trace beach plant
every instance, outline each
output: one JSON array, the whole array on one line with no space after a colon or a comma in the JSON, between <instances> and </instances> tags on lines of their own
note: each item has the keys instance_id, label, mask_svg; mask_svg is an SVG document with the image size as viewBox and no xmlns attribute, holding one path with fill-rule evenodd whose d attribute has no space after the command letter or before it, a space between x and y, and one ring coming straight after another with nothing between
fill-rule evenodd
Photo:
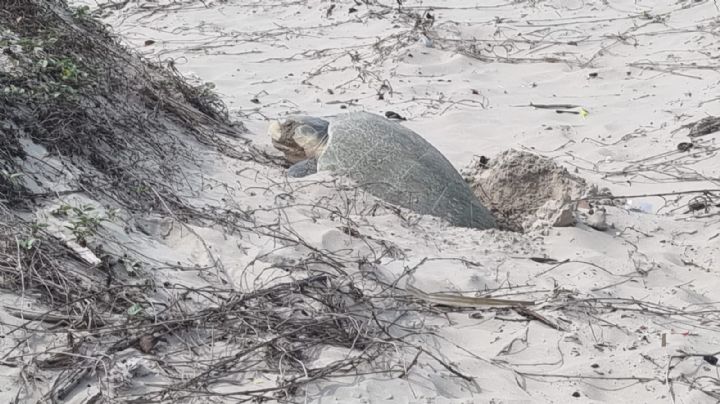
<instances>
[{"instance_id":1,"label":"beach plant","mask_svg":"<svg viewBox=\"0 0 720 404\"><path fill-rule=\"evenodd\" d=\"M117 217L117 209L108 209L104 214L98 214L94 206L84 204L77 206L73 206L69 204L65 203L53 210L52 214L56 216L66 217L69 219L67 224L64 227L70 230L77 242L82 245L86 245L88 240L92 237L96 235L98 230L103 222L114 221Z\"/></svg>"},{"instance_id":2,"label":"beach plant","mask_svg":"<svg viewBox=\"0 0 720 404\"><path fill-rule=\"evenodd\" d=\"M80 19L88 17L90 13L90 7L86 5L85 5L78 7L73 10L73 16L76 18Z\"/></svg>"},{"instance_id":3,"label":"beach plant","mask_svg":"<svg viewBox=\"0 0 720 404\"><path fill-rule=\"evenodd\" d=\"M36 238L32 237L27 237L29 238L21 239L17 240L17 243L20 248L24 250L32 250L38 241Z\"/></svg>"}]
</instances>

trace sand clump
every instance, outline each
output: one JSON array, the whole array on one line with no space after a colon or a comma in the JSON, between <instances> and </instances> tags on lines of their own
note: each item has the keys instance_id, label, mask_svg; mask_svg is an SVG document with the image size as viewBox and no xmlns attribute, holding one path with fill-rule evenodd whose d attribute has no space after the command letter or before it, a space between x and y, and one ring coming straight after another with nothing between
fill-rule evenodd
<instances>
[{"instance_id":1,"label":"sand clump","mask_svg":"<svg viewBox=\"0 0 720 404\"><path fill-rule=\"evenodd\" d=\"M574 212L576 207L574 201L598 193L597 187L590 185L582 178L572 174L564 168L547 158L528 152L511 149L503 152L492 160L482 157L475 158L462 173L477 197L498 216L502 226L517 231L526 231L534 228L551 226L556 227L565 227L574 225L576 221Z\"/></svg>"}]
</instances>

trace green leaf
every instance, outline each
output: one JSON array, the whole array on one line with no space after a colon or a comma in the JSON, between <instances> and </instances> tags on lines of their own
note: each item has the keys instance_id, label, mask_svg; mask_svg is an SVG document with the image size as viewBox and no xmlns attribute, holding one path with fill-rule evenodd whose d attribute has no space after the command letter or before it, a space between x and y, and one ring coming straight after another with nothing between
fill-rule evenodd
<instances>
[{"instance_id":1,"label":"green leaf","mask_svg":"<svg viewBox=\"0 0 720 404\"><path fill-rule=\"evenodd\" d=\"M128 310L128 315L133 316L135 316L139 314L143 311L143 309L141 305L137 303L134 303Z\"/></svg>"},{"instance_id":2,"label":"green leaf","mask_svg":"<svg viewBox=\"0 0 720 404\"><path fill-rule=\"evenodd\" d=\"M19 243L20 247L26 250L31 250L35 244L37 240L34 238L30 238L28 239L19 241Z\"/></svg>"}]
</instances>

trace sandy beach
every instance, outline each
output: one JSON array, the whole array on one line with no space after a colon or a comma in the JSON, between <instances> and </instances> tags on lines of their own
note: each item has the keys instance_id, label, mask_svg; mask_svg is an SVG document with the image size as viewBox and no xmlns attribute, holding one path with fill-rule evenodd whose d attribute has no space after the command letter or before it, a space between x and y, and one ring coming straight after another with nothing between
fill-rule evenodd
<instances>
[{"instance_id":1,"label":"sandy beach","mask_svg":"<svg viewBox=\"0 0 720 404\"><path fill-rule=\"evenodd\" d=\"M181 294L168 284L194 289L181 306L186 315L230 307L276 286L285 300L266 322L245 320L258 334L239 326L217 338L196 319L185 335L173 328L146 351L133 346L107 355L111 368L90 374L63 402L128 402L489 403L712 403L720 401L720 374L716 365L720 347L720 143L720 132L698 130L699 120L720 115L718 80L720 10L714 1L549 0L545 1L347 1L209 0L104 2L72 0L72 7L88 6L90 14L108 24L130 50L153 62L169 63L195 85L208 85L227 105L230 118L243 126L242 138L229 138L226 143L240 152L252 147L282 163L283 157L266 133L270 122L298 114L331 118L346 112L395 113L406 119L398 122L416 132L438 149L470 182L485 171L472 167L482 155L492 164L508 149L540 156L564 178L581 178L585 193L567 197L574 224L558 228L531 215L520 232L463 228L384 203L342 177L322 171L304 178L289 178L283 165L233 157L195 140L186 140L198 164L176 166L186 178L177 188L186 206L204 214L185 221L182 210L163 205L148 213L119 208L117 221L104 221L90 249L118 257L170 297ZM280 344L261 330L317 314L327 329L357 330L349 345L334 331ZM64 205L93 207L107 217L109 204L89 196L74 194L49 200L35 212L53 233L74 239L57 210ZM23 376L22 367L0 367L0 402L42 402L43 387L20 394L14 386ZM42 313L46 308L30 296L1 293L3 333L26 320L6 308ZM49 334L40 334L22 347L29 353L63 345ZM162 300L146 290L142 307L148 317L162 318ZM527 188L527 199L556 184L540 176ZM60 158L41 147L33 149L37 159L59 165ZM343 302L343 317L325 312L325 299ZM482 304L482 297L528 302L505 305ZM303 288L319 291L314 302L302 295ZM243 357L254 341L263 347ZM215 297L197 291L221 289ZM107 315L108 324L127 321ZM17 343L6 339L3 350Z\"/></svg>"}]
</instances>

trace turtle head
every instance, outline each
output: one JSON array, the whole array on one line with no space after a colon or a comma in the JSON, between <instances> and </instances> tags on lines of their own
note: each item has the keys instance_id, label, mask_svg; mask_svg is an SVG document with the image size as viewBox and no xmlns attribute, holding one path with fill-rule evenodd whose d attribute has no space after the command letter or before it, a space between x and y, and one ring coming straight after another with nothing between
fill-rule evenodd
<instances>
[{"instance_id":1,"label":"turtle head","mask_svg":"<svg viewBox=\"0 0 720 404\"><path fill-rule=\"evenodd\" d=\"M309 117L290 117L283 122L275 121L271 122L268 129L268 134L271 136L274 147L283 152L288 160L293 163L308 159L318 158L324 150L328 136L328 122L319 118Z\"/></svg>"}]
</instances>

